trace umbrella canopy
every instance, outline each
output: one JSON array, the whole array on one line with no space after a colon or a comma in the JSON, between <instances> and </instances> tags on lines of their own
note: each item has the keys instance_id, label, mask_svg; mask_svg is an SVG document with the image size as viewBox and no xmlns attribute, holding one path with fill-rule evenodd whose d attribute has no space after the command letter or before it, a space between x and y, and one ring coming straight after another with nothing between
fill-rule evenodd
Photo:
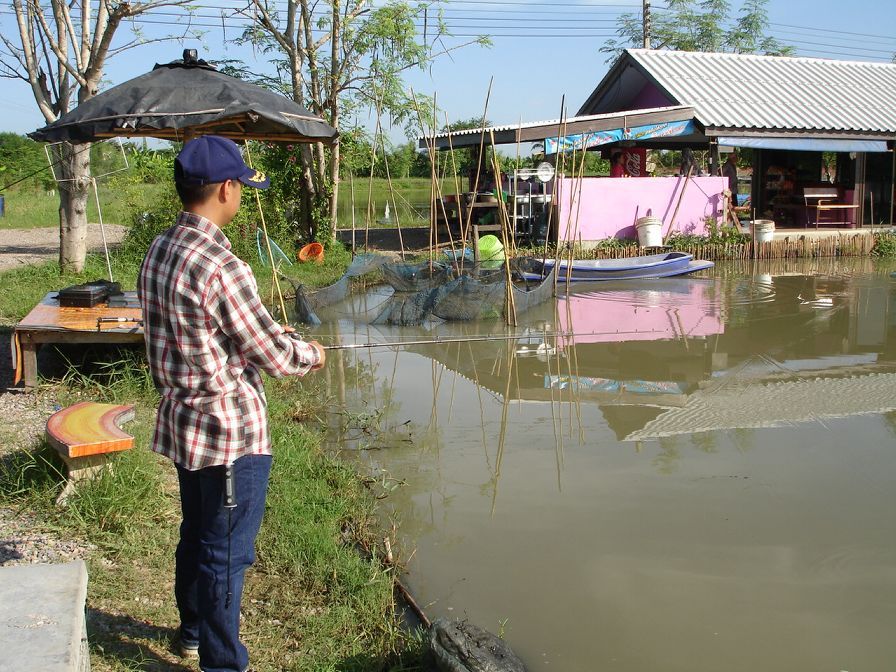
<instances>
[{"instance_id":1,"label":"umbrella canopy","mask_svg":"<svg viewBox=\"0 0 896 672\"><path fill-rule=\"evenodd\" d=\"M249 139L285 142L314 142L335 143L338 132L321 119L285 96L219 72L195 55L195 50L185 50L184 59L157 66L151 71L100 93L50 124L28 135L35 140L49 142L85 142L114 137L151 137L180 141L187 135L215 134L236 139Z\"/></svg>"}]
</instances>

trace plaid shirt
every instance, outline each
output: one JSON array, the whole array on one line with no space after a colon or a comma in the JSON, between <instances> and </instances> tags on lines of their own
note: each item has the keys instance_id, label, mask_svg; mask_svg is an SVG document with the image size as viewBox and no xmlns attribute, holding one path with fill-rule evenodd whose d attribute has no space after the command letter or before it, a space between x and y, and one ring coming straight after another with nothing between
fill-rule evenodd
<instances>
[{"instance_id":1,"label":"plaid shirt","mask_svg":"<svg viewBox=\"0 0 896 672\"><path fill-rule=\"evenodd\" d=\"M140 271L139 286L148 359L154 382L162 397L151 448L190 470L231 463L243 455L272 453L267 425L266 404L260 369L275 377L306 373L320 360L316 348L286 332L274 321L261 302L252 270L230 251L230 242L217 226L201 216L182 211L176 224L152 242Z\"/></svg>"}]
</instances>

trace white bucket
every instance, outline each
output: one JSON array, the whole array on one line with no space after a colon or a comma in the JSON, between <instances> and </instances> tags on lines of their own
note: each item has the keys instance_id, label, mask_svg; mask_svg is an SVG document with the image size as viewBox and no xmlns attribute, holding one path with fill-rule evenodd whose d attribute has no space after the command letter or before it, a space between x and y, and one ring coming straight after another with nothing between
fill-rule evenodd
<instances>
[{"instance_id":1,"label":"white bucket","mask_svg":"<svg viewBox=\"0 0 896 672\"><path fill-rule=\"evenodd\" d=\"M761 220L754 220L753 225L754 233L756 242L765 243L770 242L773 240L775 229L775 222L772 220L759 219Z\"/></svg>"},{"instance_id":2,"label":"white bucket","mask_svg":"<svg viewBox=\"0 0 896 672\"><path fill-rule=\"evenodd\" d=\"M641 217L636 222L636 227L640 247L658 247L662 246L662 221L656 217Z\"/></svg>"}]
</instances>

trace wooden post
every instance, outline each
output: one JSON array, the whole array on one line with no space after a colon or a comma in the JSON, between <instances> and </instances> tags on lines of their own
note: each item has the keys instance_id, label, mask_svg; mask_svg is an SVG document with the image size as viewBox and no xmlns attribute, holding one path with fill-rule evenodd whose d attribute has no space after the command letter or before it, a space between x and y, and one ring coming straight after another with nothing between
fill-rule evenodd
<instances>
[{"instance_id":1,"label":"wooden post","mask_svg":"<svg viewBox=\"0 0 896 672\"><path fill-rule=\"evenodd\" d=\"M717 140L713 139L710 142L709 152L710 150L710 174L714 176L719 175L720 165L720 160L719 149Z\"/></svg>"},{"instance_id":2,"label":"wooden post","mask_svg":"<svg viewBox=\"0 0 896 672\"><path fill-rule=\"evenodd\" d=\"M855 162L855 198L859 206L856 212L857 222L857 228L863 228L865 219L864 216L865 209L864 205L865 197L865 162L866 154L863 152L857 152Z\"/></svg>"},{"instance_id":3,"label":"wooden post","mask_svg":"<svg viewBox=\"0 0 896 672\"><path fill-rule=\"evenodd\" d=\"M890 214L889 218L890 222L890 226L894 226L894 201L896 201L896 146L891 152L892 155L891 172L890 208Z\"/></svg>"}]
</instances>

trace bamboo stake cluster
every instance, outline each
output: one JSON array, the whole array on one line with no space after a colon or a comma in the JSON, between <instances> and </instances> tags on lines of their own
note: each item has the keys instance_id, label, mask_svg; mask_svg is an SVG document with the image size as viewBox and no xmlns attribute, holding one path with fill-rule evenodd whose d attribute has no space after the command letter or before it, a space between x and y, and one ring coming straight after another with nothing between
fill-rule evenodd
<instances>
[{"instance_id":1,"label":"bamboo stake cluster","mask_svg":"<svg viewBox=\"0 0 896 672\"><path fill-rule=\"evenodd\" d=\"M743 242L733 242L679 243L674 246L675 251L690 253L696 258L715 261L753 259L774 259L778 258L793 259L825 257L861 257L870 255L877 239L871 232L857 232L855 233L817 238L796 234L779 238L769 242L753 244L750 240ZM645 252L636 242L615 246L586 248L580 243L576 247L574 256L579 259L616 259L637 256Z\"/></svg>"}]
</instances>

